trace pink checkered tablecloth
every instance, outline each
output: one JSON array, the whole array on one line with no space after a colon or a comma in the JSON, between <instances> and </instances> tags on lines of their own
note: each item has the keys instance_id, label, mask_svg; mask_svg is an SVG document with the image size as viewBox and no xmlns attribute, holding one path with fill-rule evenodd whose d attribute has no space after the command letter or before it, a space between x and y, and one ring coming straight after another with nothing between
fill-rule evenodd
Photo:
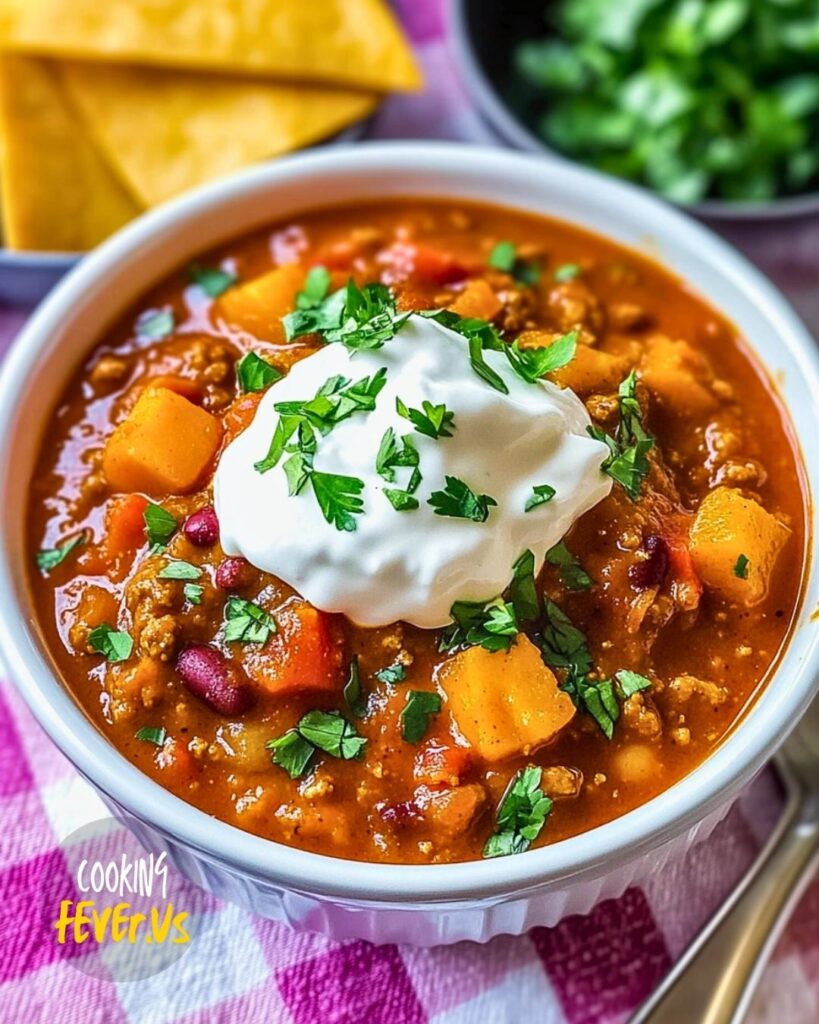
<instances>
[{"instance_id":1,"label":"pink checkered tablecloth","mask_svg":"<svg viewBox=\"0 0 819 1024\"><path fill-rule=\"evenodd\" d=\"M204 928L184 956L161 974L135 983L98 979L76 969L76 958L91 955L77 945L56 946L37 914L44 898L66 899L75 889L58 842L81 824L107 815L97 796L48 741L8 681L0 683L0 1020L12 1024L171 1024L279 1024L500 1024L531 1019L550 1024L606 1024L622 1020L650 992L748 867L776 819L781 801L774 776L769 772L756 781L714 833L683 860L582 917L569 917L552 929L535 929L526 936L431 950L397 946L374 947L362 942L334 944L321 937L301 935L210 898L199 902ZM442 137L494 143L462 90L445 43L440 0L400 0L401 13L424 66L429 86L421 96L392 98L381 111L370 133L378 137ZM750 1015L754 1024L814 1024L819 1016L819 882L814 882L801 902L765 974ZM819 220L786 227L734 227L729 235L785 289L815 331L819 328ZM24 320L23 313L0 308L0 347L5 348Z\"/></svg>"}]
</instances>

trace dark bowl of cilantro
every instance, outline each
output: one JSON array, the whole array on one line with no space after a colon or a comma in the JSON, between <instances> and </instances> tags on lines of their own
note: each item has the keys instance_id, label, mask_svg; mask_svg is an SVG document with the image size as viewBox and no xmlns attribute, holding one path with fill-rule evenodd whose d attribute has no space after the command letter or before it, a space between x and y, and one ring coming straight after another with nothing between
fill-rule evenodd
<instances>
[{"instance_id":1,"label":"dark bowl of cilantro","mask_svg":"<svg viewBox=\"0 0 819 1024\"><path fill-rule=\"evenodd\" d=\"M719 218L788 217L819 211L819 2L813 0L514 0L450 0L452 37L470 90L488 120L506 141L523 149L551 153L630 180L700 214Z\"/></svg>"}]
</instances>

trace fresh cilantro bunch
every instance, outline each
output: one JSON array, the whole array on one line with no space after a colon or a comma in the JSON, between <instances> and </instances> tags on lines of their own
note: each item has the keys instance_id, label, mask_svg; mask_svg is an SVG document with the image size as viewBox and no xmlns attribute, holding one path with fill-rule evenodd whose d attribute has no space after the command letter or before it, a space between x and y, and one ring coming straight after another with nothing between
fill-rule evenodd
<instances>
[{"instance_id":1,"label":"fresh cilantro bunch","mask_svg":"<svg viewBox=\"0 0 819 1024\"><path fill-rule=\"evenodd\" d=\"M712 196L727 200L761 202L819 187L819 14L815 0L712 0L559 0L545 10L549 36L520 43L515 54L516 78L510 86L509 101L549 145L569 156L613 174L645 184L672 200L690 204Z\"/></svg>"}]
</instances>

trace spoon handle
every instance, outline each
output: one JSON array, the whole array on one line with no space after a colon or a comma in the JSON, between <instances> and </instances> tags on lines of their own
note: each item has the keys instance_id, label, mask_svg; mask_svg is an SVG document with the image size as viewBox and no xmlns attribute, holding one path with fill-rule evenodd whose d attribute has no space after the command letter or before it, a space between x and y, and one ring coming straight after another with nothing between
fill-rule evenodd
<instances>
[{"instance_id":1,"label":"spoon handle","mask_svg":"<svg viewBox=\"0 0 819 1024\"><path fill-rule=\"evenodd\" d=\"M712 923L701 940L687 953L661 987L633 1017L631 1024L737 1024L746 1011L770 951L809 874L808 870L819 853L819 823L799 814L795 807L746 884Z\"/></svg>"}]
</instances>

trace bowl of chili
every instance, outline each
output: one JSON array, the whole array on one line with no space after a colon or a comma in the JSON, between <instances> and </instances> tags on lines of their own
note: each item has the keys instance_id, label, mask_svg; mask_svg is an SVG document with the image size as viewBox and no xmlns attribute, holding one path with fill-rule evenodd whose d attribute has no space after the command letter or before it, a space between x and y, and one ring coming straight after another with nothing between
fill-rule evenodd
<instances>
[{"instance_id":1,"label":"bowl of chili","mask_svg":"<svg viewBox=\"0 0 819 1024\"><path fill-rule=\"evenodd\" d=\"M7 441L0 460L0 642L15 683L50 737L151 849L167 850L184 873L213 892L296 926L335 936L430 945L516 932L592 907L707 834L793 726L815 692L819 647L815 620L819 582L809 542L817 523L810 497L819 464L814 445L819 362L811 337L777 290L726 243L644 192L590 171L516 154L445 144L376 144L282 160L199 190L142 217L84 260L38 310L14 346L0 376L0 424ZM599 603L582 576L593 577L658 621L674 606L673 636L644 676L606 654L628 633L628 618L614 619L617 632L593 637L601 673L566 675L548 642L537 657L534 634L499 647L459 636L455 659L434 669L464 760L444 762L392 752L394 777L425 789L407 801L376 771L360 772L362 741L376 748L378 730L352 714L356 696L345 686L345 714L314 697L311 710L278 737L265 717L273 816L237 821L237 800L209 803L160 772L197 770L195 737L210 723L223 747L251 734L244 683L286 695L293 679L258 656L259 643L283 644L294 630L315 678L354 647L372 688L371 709L404 706L401 673L430 673L432 648L407 628L398 643L379 634L383 650L413 655L378 667L356 626L325 619L289 589L276 589L273 613L240 595L271 590L256 568L201 554L217 543L207 501L164 501L153 495L196 493L191 461L209 462L214 418L247 416L255 379L285 374L290 342L276 334L267 355L271 370L243 362L244 395L221 394L232 375L212 370L233 347L282 327L258 327L273 305L228 289L288 275L287 308L323 312L331 284L306 277L310 264L353 275L380 273L403 310L453 311L443 322L460 328L493 293L498 336L517 336L517 354L558 341L533 337L530 288L545 302L563 345L586 355L552 369L596 414L601 437L610 430L619 377L635 361L653 411L644 425L631 419L630 436L650 427L665 438L697 433L715 460L707 483L674 478L698 513L685 513L689 540L681 548L675 527L605 544L606 527L632 514L631 478L616 471L608 506L550 553L544 600L576 587L576 622L592 622ZM205 616L169 664L187 692L189 718L161 725L130 716L125 670L136 643L147 657L157 641L153 679L168 685L162 616L171 632L188 629L174 609ZM548 720L509 721L509 750L469 722L469 692L504 714L491 696L494 664L517 663L509 682L523 708L533 686L556 702ZM576 775L549 775L534 753L581 710L566 750L605 750L605 772L584 761L582 775L624 811L591 803L574 818L563 798ZM441 840L437 861L425 852L428 807L440 827L455 828L440 812L441 782L459 774L484 815L467 838ZM684 758L698 712L678 716L660 759L651 747L657 701L701 699L722 726L692 762ZM158 425L167 438L180 426L194 440L180 463L146 459L121 442L129 432ZM716 450L732 444L728 427L706 433L717 408L741 401L747 413L752 456L720 461ZM100 607L120 585L130 633L75 609L103 577ZM109 448L70 469L49 461L83 423ZM237 647L233 657L204 639L211 586ZM106 487L143 494L140 508L117 514L99 539L93 534L109 511ZM703 664L723 657L728 670L712 692L681 665L693 651ZM748 522L749 554L708 533L709 522ZM295 746L319 768L285 798ZM161 342L160 379L128 392L128 382L150 376L141 360ZM694 347L639 323L662 324L664 302ZM628 735L630 756L604 746L618 716ZM300 800L304 832L275 831ZM620 393L620 416L640 400L633 375ZM442 704L414 712L419 741ZM110 413L89 420L87 395L100 393ZM753 622L761 647L744 652L743 618ZM764 605L763 565L783 600ZM116 560L136 528L136 566ZM417 240L445 229L449 254ZM213 338L202 292L220 304ZM521 799L531 830L507 823ZM695 620L704 582L714 604ZM304 805L329 797L321 814L305 816ZM725 681L733 673L746 681L733 697ZM746 495L761 489L777 516ZM231 239L251 239L230 262ZM215 758L214 790L228 783ZM511 757L518 773L507 779L499 768ZM191 728L190 744L164 734ZM326 738L328 719L341 730L332 744ZM622 786L605 789L609 772L618 772ZM51 411L59 401L64 422L55 427ZM328 764L338 795L321 778ZM319 247L302 259L305 236ZM421 841L405 839L419 819ZM640 279L645 309L634 310ZM141 625L139 601L152 594ZM410 245L414 270L402 271ZM737 615L709 617L739 604ZM478 622L498 622L492 608ZM185 376L198 363L202 378Z\"/></svg>"}]
</instances>

